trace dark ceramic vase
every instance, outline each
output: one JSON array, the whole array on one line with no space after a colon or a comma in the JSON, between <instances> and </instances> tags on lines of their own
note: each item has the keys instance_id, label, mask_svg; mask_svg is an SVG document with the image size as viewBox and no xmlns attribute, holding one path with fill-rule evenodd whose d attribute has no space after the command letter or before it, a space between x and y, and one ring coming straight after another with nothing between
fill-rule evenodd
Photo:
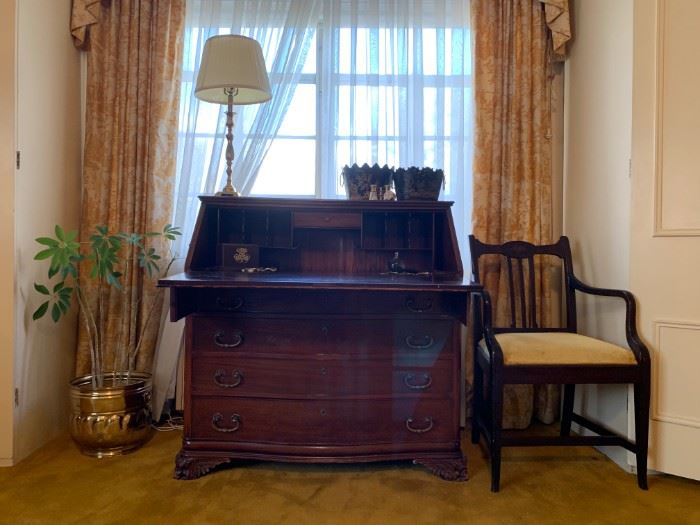
<instances>
[{"instance_id":1,"label":"dark ceramic vase","mask_svg":"<svg viewBox=\"0 0 700 525\"><path fill-rule=\"evenodd\" d=\"M353 200L369 200L370 188L373 184L381 188L391 183L392 175L393 170L386 165L381 167L377 164L370 166L366 163L361 166L354 164L351 166L344 166L342 170L342 175L348 199Z\"/></svg>"},{"instance_id":2,"label":"dark ceramic vase","mask_svg":"<svg viewBox=\"0 0 700 525\"><path fill-rule=\"evenodd\" d=\"M398 200L438 200L441 188L444 184L444 171L439 169L410 167L405 169L401 168L396 169L393 178Z\"/></svg>"}]
</instances>

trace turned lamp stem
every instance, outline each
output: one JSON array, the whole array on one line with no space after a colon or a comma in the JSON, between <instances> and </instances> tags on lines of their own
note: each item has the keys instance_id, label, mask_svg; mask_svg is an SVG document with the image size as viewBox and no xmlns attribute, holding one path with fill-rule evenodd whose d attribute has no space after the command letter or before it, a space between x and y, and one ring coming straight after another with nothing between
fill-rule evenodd
<instances>
[{"instance_id":1,"label":"turned lamp stem","mask_svg":"<svg viewBox=\"0 0 700 525\"><path fill-rule=\"evenodd\" d=\"M235 188L232 183L232 164L234 159L233 136L234 115L233 106L234 97L238 92L238 88L226 87L224 91L228 98L228 105L226 113L227 118L226 123L227 130L226 135L227 142L226 153L226 173L227 177L225 186L217 195L239 196L239 192Z\"/></svg>"}]
</instances>

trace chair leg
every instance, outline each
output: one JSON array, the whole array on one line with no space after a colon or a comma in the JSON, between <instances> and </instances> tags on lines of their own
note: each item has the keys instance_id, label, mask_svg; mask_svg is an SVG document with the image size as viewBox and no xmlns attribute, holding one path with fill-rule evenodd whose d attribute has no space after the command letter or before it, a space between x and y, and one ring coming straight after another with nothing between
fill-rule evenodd
<instances>
[{"instance_id":1,"label":"chair leg","mask_svg":"<svg viewBox=\"0 0 700 525\"><path fill-rule=\"evenodd\" d=\"M635 437L636 444L635 450L637 469L637 478L639 489L648 490L647 475L647 467L648 445L650 393L649 381L648 377L642 381L634 384Z\"/></svg>"},{"instance_id":2,"label":"chair leg","mask_svg":"<svg viewBox=\"0 0 700 525\"><path fill-rule=\"evenodd\" d=\"M498 492L500 488L500 478L501 456L502 445L501 444L501 434L503 411L503 385L499 377L494 373L491 383L491 440L490 447L491 475L491 492Z\"/></svg>"},{"instance_id":3,"label":"chair leg","mask_svg":"<svg viewBox=\"0 0 700 525\"><path fill-rule=\"evenodd\" d=\"M564 390L560 431L560 436L569 436L570 434L574 400L575 390L575 384L564 384Z\"/></svg>"},{"instance_id":4,"label":"chair leg","mask_svg":"<svg viewBox=\"0 0 700 525\"><path fill-rule=\"evenodd\" d=\"M471 433L471 442L474 444L478 444L480 439L479 419L482 412L481 405L483 401L483 373L477 359L474 359L474 375L472 395L472 410Z\"/></svg>"}]
</instances>

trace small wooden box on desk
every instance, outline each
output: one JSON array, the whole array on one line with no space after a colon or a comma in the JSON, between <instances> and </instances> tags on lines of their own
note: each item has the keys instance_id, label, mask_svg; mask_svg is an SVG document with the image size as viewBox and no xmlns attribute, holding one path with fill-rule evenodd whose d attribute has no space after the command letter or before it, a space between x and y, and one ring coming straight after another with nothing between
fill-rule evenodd
<instances>
[{"instance_id":1,"label":"small wooden box on desk","mask_svg":"<svg viewBox=\"0 0 700 525\"><path fill-rule=\"evenodd\" d=\"M466 480L466 464L460 448L460 323L466 323L467 296L474 287L465 282L449 202L393 202L213 197L203 197L184 273L161 280L159 284L170 288L170 312L172 321L186 316L185 423L182 449L176 459L175 477L186 479L198 478L216 466L237 459L325 463L412 460L447 480ZM277 268L275 272L242 272L221 267L222 244L255 245L259 268Z\"/></svg>"}]
</instances>

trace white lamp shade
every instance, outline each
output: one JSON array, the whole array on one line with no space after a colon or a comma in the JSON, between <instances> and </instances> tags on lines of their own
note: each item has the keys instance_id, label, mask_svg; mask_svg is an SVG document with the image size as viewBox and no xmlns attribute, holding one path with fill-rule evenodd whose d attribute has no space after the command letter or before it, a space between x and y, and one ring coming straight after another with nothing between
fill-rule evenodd
<instances>
[{"instance_id":1,"label":"white lamp shade","mask_svg":"<svg viewBox=\"0 0 700 525\"><path fill-rule=\"evenodd\" d=\"M262 50L260 45L256 40L240 35L222 35L209 38L205 43L195 89L195 95L198 99L213 103L228 104L228 96L225 92L225 88L234 88L238 90L233 99L234 104L241 105L260 103L270 100L271 92Z\"/></svg>"}]
</instances>

